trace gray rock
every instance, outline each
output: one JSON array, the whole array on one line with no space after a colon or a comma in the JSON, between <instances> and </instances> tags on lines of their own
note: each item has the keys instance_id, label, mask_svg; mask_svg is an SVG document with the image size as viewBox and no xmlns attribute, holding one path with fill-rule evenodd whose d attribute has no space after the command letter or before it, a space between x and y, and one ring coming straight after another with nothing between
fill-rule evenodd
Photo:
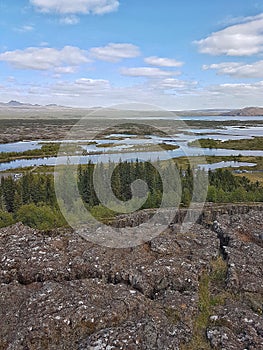
<instances>
[{"instance_id":1,"label":"gray rock","mask_svg":"<svg viewBox=\"0 0 263 350\"><path fill-rule=\"evenodd\" d=\"M207 207L197 223L184 234L179 227L185 212L178 214L173 223L162 235L138 247L123 249L112 249L99 246L85 240L70 230L58 230L42 232L18 224L0 230L0 350L85 349L129 349L154 350L179 349L188 343L193 344L198 332L203 332L203 340L215 349L263 349L263 325L262 321L263 287L263 247L258 235L262 230L262 211L259 206L254 207L230 206L226 207ZM210 313L207 317L205 331L197 329L196 320L204 310L202 293L206 293ZM146 211L127 218L121 217L119 225L140 223L141 217L146 218L151 214ZM221 270L214 272L213 267L222 253L225 258L226 274ZM209 285L201 286L202 277L208 275Z\"/></svg>"}]
</instances>

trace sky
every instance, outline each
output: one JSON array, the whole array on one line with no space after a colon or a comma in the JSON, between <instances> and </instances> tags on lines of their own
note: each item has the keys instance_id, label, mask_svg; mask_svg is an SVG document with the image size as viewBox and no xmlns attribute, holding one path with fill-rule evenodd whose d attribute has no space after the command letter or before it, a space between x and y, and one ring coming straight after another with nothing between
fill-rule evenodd
<instances>
[{"instance_id":1,"label":"sky","mask_svg":"<svg viewBox=\"0 0 263 350\"><path fill-rule=\"evenodd\" d=\"M0 0L0 103L12 100L35 104L54 104L78 107L109 107L117 104L138 103L153 104L162 108L176 110L219 108L242 108L248 106L263 106L263 1L254 0L223 0L217 1L197 0L150 0Z\"/></svg>"}]
</instances>

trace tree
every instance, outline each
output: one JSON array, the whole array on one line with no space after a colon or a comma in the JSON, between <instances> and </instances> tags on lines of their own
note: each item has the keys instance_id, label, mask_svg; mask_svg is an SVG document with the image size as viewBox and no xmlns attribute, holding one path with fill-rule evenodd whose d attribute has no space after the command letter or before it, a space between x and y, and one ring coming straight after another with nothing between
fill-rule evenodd
<instances>
[{"instance_id":1,"label":"tree","mask_svg":"<svg viewBox=\"0 0 263 350\"><path fill-rule=\"evenodd\" d=\"M15 213L22 205L23 204L22 201L21 193L19 193L16 189L14 197L14 202L13 207Z\"/></svg>"},{"instance_id":2,"label":"tree","mask_svg":"<svg viewBox=\"0 0 263 350\"><path fill-rule=\"evenodd\" d=\"M16 188L14 179L10 176L6 178L2 178L1 184L4 201L6 209L9 212L13 212L14 210L14 200L15 192Z\"/></svg>"},{"instance_id":3,"label":"tree","mask_svg":"<svg viewBox=\"0 0 263 350\"><path fill-rule=\"evenodd\" d=\"M184 206L189 206L191 201L191 193L189 189L190 188L184 187L183 188L182 195L182 199L181 201Z\"/></svg>"}]
</instances>

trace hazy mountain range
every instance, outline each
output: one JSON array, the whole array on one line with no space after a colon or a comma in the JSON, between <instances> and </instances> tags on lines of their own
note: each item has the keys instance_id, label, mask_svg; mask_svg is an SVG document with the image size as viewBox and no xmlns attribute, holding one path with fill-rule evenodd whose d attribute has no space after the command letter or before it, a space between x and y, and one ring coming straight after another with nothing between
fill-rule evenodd
<instances>
[{"instance_id":1,"label":"hazy mountain range","mask_svg":"<svg viewBox=\"0 0 263 350\"><path fill-rule=\"evenodd\" d=\"M0 107L9 107L22 108L26 108L43 107L62 107L55 104L50 104L43 106L42 106L38 104L34 104L24 103L14 100L12 100L6 103L1 103L0 101Z\"/></svg>"},{"instance_id":2,"label":"hazy mountain range","mask_svg":"<svg viewBox=\"0 0 263 350\"><path fill-rule=\"evenodd\" d=\"M69 111L70 114L75 112L86 111L92 112L100 109L100 107L82 108L77 108L65 106L61 106L56 104L50 104L44 105L25 103L19 102L21 101L12 100L6 103L0 102L0 116L3 117L7 112L9 117L13 112L17 117L17 113L25 116L27 110L31 117L33 117L32 113L35 111L41 112L41 111L45 114L51 111L62 112ZM211 109L195 110L173 111L176 115L190 115L207 116L211 115L215 116L263 116L263 107L246 107L241 109ZM107 108L107 111L115 111L117 110ZM160 111L154 111L154 113L160 113Z\"/></svg>"}]
</instances>

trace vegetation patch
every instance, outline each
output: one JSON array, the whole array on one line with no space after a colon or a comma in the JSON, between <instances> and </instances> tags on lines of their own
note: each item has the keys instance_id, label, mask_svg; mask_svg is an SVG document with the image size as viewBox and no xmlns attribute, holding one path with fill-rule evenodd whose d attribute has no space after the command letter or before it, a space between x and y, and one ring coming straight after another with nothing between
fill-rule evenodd
<instances>
[{"instance_id":1,"label":"vegetation patch","mask_svg":"<svg viewBox=\"0 0 263 350\"><path fill-rule=\"evenodd\" d=\"M257 183L261 184L262 187L263 183L263 171L254 171L256 172L251 172L243 174L234 174L238 177L242 177L241 178L245 176L247 179L253 183Z\"/></svg>"},{"instance_id":2,"label":"vegetation patch","mask_svg":"<svg viewBox=\"0 0 263 350\"><path fill-rule=\"evenodd\" d=\"M18 159L27 159L39 157L49 157L56 156L58 152L60 147L60 143L46 143L42 145L41 149L27 150L29 151L19 152L1 152L0 155L0 162L7 162L12 161Z\"/></svg>"},{"instance_id":3,"label":"vegetation patch","mask_svg":"<svg viewBox=\"0 0 263 350\"><path fill-rule=\"evenodd\" d=\"M0 228L9 226L13 224L15 222L12 214L2 210L0 210Z\"/></svg>"},{"instance_id":4,"label":"vegetation patch","mask_svg":"<svg viewBox=\"0 0 263 350\"><path fill-rule=\"evenodd\" d=\"M119 126L117 125L113 127L108 128L107 130L100 134L98 134L98 138L103 138L108 135L114 134L118 134L139 135L143 135L141 136L147 135L166 136L165 132L159 129L152 126L137 122L138 123L134 123L126 122L128 123L123 123Z\"/></svg>"},{"instance_id":5,"label":"vegetation patch","mask_svg":"<svg viewBox=\"0 0 263 350\"><path fill-rule=\"evenodd\" d=\"M211 322L210 316L212 316L214 307L218 305L224 305L226 298L222 297L222 293L224 294L225 281L227 270L227 265L220 255L217 259L211 262L211 267L209 272L205 272L201 275L199 283L199 288L198 295L199 299L198 306L198 314L194 322L194 326L193 335L191 342L182 346L182 350L194 350L199 349L206 350L210 350L211 348L210 344L206 336L206 331ZM216 289L219 287L220 285L220 289Z\"/></svg>"},{"instance_id":6,"label":"vegetation patch","mask_svg":"<svg viewBox=\"0 0 263 350\"><path fill-rule=\"evenodd\" d=\"M158 145L163 149L167 151L174 150L179 148L179 146L165 143L159 143Z\"/></svg>"},{"instance_id":7,"label":"vegetation patch","mask_svg":"<svg viewBox=\"0 0 263 350\"><path fill-rule=\"evenodd\" d=\"M59 210L54 211L50 206L44 205L26 204L28 205L23 205L19 208L15 214L15 220L20 221L24 224L31 227L36 228L40 230L46 230L62 226L66 224L66 223L62 216L58 211Z\"/></svg>"},{"instance_id":8,"label":"vegetation patch","mask_svg":"<svg viewBox=\"0 0 263 350\"><path fill-rule=\"evenodd\" d=\"M188 146L193 147L210 148L210 149L214 148L238 150L263 150L263 137L256 137L251 139L231 140L224 141L220 140L216 140L209 138L203 138L189 142L188 141Z\"/></svg>"},{"instance_id":9,"label":"vegetation patch","mask_svg":"<svg viewBox=\"0 0 263 350\"><path fill-rule=\"evenodd\" d=\"M206 172L200 169L196 171L189 166L185 169L177 165L178 178L174 184L170 176L174 176L170 162L165 162L156 161L156 165L152 162L142 162L137 159L136 161L121 161L117 164L110 162L106 164L102 163L98 164L101 174L96 185L105 196L102 202L98 199L93 182L95 164L78 165L77 182L81 199L96 218L103 220L111 220L116 214L123 212L121 208L109 202L108 193L105 184L110 177L113 194L121 201L132 203L133 207L141 209L159 208L162 202L164 207L172 207L176 204L186 207L192 202L199 202L198 196L193 197L194 181L200 187L198 192L206 194L207 189L204 185L204 180L207 176ZM60 213L54 187L54 177L51 172L53 168L40 167L36 173L30 172L22 173L20 177L7 176L1 178L0 191L0 209L4 213L0 221L2 226L18 220L34 227L44 228L45 219L49 228L66 225ZM263 188L259 182L251 182L245 177L235 177L231 171L224 169L219 169L215 171L209 171L208 176L209 183L207 195L207 201L217 203L236 202L263 202ZM73 182L66 174L60 183L68 189L62 199L66 203L71 203L73 207L79 203L71 191ZM142 180L148 184L148 192L146 197L140 192L133 194L131 184L138 179ZM30 215L44 219L39 221L30 221ZM59 176L63 176L63 168L55 170ZM167 179L165 176L161 177L157 169L161 167L163 174L167 174ZM165 181L167 191L163 194L163 185ZM106 203L107 207L115 210L109 210L101 203ZM33 204L37 207L27 207Z\"/></svg>"},{"instance_id":10,"label":"vegetation patch","mask_svg":"<svg viewBox=\"0 0 263 350\"><path fill-rule=\"evenodd\" d=\"M119 144L108 142L110 143L105 143L99 144L95 147L99 148L108 148L112 147L119 146Z\"/></svg>"}]
</instances>

